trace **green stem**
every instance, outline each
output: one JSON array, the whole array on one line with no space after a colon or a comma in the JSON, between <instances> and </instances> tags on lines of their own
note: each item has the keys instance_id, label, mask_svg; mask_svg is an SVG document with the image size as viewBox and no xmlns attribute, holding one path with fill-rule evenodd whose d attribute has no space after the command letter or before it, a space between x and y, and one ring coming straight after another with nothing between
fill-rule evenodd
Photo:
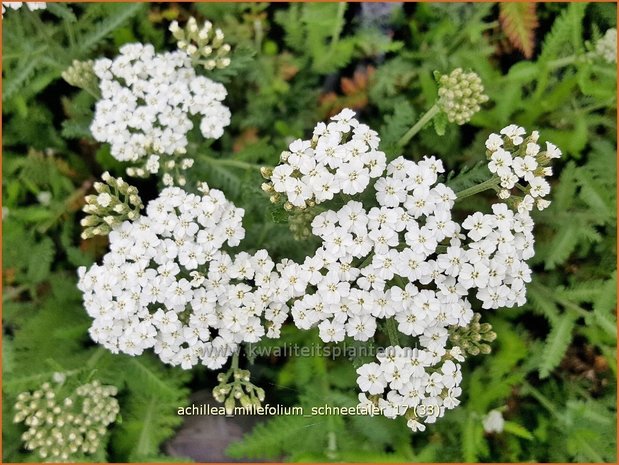
<instances>
[{"instance_id":1,"label":"green stem","mask_svg":"<svg viewBox=\"0 0 619 465\"><path fill-rule=\"evenodd\" d=\"M395 320L392 318L390 318L386 320L386 325L385 325L391 346L397 346L399 345L399 341L397 328Z\"/></svg>"},{"instance_id":2,"label":"green stem","mask_svg":"<svg viewBox=\"0 0 619 465\"><path fill-rule=\"evenodd\" d=\"M493 177L479 184L463 190L456 193L457 201L461 200L465 198L495 187L499 185L500 181L500 176L493 176Z\"/></svg>"},{"instance_id":3,"label":"green stem","mask_svg":"<svg viewBox=\"0 0 619 465\"><path fill-rule=\"evenodd\" d=\"M398 147L403 148L418 132L440 112L440 109L437 104L434 104L419 120L415 125L411 127L408 131L398 142Z\"/></svg>"},{"instance_id":4,"label":"green stem","mask_svg":"<svg viewBox=\"0 0 619 465\"><path fill-rule=\"evenodd\" d=\"M95 367L97 363L105 353L105 349L102 347L98 347L90 357L85 364L87 368L91 369Z\"/></svg>"},{"instance_id":5,"label":"green stem","mask_svg":"<svg viewBox=\"0 0 619 465\"><path fill-rule=\"evenodd\" d=\"M551 401L547 399L544 395L531 385L529 382L525 381L523 385L527 393L531 394L540 404L560 421L564 419L557 410Z\"/></svg>"},{"instance_id":6,"label":"green stem","mask_svg":"<svg viewBox=\"0 0 619 465\"><path fill-rule=\"evenodd\" d=\"M578 57L575 55L571 55L569 56L553 60L549 62L548 61L547 68L550 70L555 70L569 65L574 63Z\"/></svg>"},{"instance_id":7,"label":"green stem","mask_svg":"<svg viewBox=\"0 0 619 465\"><path fill-rule=\"evenodd\" d=\"M575 63L579 61L584 61L590 58L594 58L597 54L593 51L582 54L575 54L550 61L546 64L547 69L551 70L555 70Z\"/></svg>"},{"instance_id":8,"label":"green stem","mask_svg":"<svg viewBox=\"0 0 619 465\"><path fill-rule=\"evenodd\" d=\"M204 160L205 158L208 162L216 165L233 167L245 169L249 169L260 170L263 165L259 165L242 161L243 160L238 160L222 158L214 158L209 156L203 155Z\"/></svg>"},{"instance_id":9,"label":"green stem","mask_svg":"<svg viewBox=\"0 0 619 465\"><path fill-rule=\"evenodd\" d=\"M232 361L230 371L234 372L238 370L239 364L239 352L240 351L236 350L234 352Z\"/></svg>"}]
</instances>

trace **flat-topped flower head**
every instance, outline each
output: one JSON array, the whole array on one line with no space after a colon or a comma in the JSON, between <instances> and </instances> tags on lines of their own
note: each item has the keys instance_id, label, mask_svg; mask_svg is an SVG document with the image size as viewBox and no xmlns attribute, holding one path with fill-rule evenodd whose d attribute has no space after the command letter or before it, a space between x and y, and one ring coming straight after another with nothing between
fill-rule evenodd
<instances>
[{"instance_id":1,"label":"flat-topped flower head","mask_svg":"<svg viewBox=\"0 0 619 465\"><path fill-rule=\"evenodd\" d=\"M371 179L379 177L384 171L386 160L385 154L377 150L380 140L377 133L355 119L355 113L349 109L345 109L333 117L328 124L320 123L315 127L311 140L296 140L291 143L288 149L281 154L281 163L270 172L265 173L270 182L262 186L265 191L277 194L272 199L277 202L280 196L284 197L289 208L297 207L301 209L330 200L338 193L353 195L363 192L369 184Z\"/></svg>"},{"instance_id":2,"label":"flat-topped flower head","mask_svg":"<svg viewBox=\"0 0 619 465\"><path fill-rule=\"evenodd\" d=\"M113 229L109 235L110 250L104 257L102 263L79 269L79 287L82 291L86 310L93 320L90 330L92 339L112 351L135 355L152 348L163 362L188 369L199 363L213 369L220 368L241 342L257 342L264 336L277 337L282 323L287 316L286 298L280 298L278 273L274 272L274 264L264 249L253 255L243 252L233 257L223 248L237 246L246 234L241 223L244 211L230 203L220 191L203 187L203 195L190 194L177 187L165 188L158 198L148 204L146 214L135 221L126 221Z\"/></svg>"},{"instance_id":3,"label":"flat-topped flower head","mask_svg":"<svg viewBox=\"0 0 619 465\"><path fill-rule=\"evenodd\" d=\"M111 154L117 160L143 164L131 170L131 175L141 176L158 172L161 167L167 173L192 163L185 161L188 142L187 135L197 122L203 136L208 139L219 139L223 134L223 129L230 124L230 111L221 103L227 95L226 87L203 76L197 76L191 64L191 60L183 51L156 53L153 46L137 43L124 45L120 50L120 55L112 60L105 58L97 60L92 67L100 82L101 99L97 102L91 130L96 140L111 144Z\"/></svg>"},{"instance_id":4,"label":"flat-topped flower head","mask_svg":"<svg viewBox=\"0 0 619 465\"><path fill-rule=\"evenodd\" d=\"M539 144L539 132L533 131L528 137L525 128L512 124L502 129L499 134L490 134L485 144L489 170L500 178L500 185L499 198L503 200L509 200L510 204L522 212L536 208L540 210L546 208L551 203L544 198L550 194L550 185L546 178L552 176L552 160L560 158L562 154L560 149L550 142L546 142L545 146Z\"/></svg>"}]
</instances>

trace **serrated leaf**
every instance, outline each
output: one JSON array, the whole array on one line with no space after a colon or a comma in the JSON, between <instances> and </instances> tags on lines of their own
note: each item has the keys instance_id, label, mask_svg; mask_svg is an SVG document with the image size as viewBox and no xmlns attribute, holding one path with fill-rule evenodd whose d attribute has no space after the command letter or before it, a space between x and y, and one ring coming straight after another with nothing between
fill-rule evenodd
<instances>
[{"instance_id":1,"label":"serrated leaf","mask_svg":"<svg viewBox=\"0 0 619 465\"><path fill-rule=\"evenodd\" d=\"M554 22L550 31L546 36L543 45L541 53L538 60L539 63L550 61L559 57L567 55L576 51L582 46L581 41L582 21L587 7L587 3L571 2L558 18Z\"/></svg>"},{"instance_id":2,"label":"serrated leaf","mask_svg":"<svg viewBox=\"0 0 619 465\"><path fill-rule=\"evenodd\" d=\"M568 259L577 246L580 234L580 225L576 223L570 223L561 228L548 246L548 253L545 259L545 268L549 270L556 268L556 265L563 263Z\"/></svg>"},{"instance_id":3,"label":"serrated leaf","mask_svg":"<svg viewBox=\"0 0 619 465\"><path fill-rule=\"evenodd\" d=\"M577 179L581 189L580 196L586 204L590 206L595 212L606 217L612 217L614 210L610 202L612 202L612 198L605 186L580 171Z\"/></svg>"},{"instance_id":4,"label":"serrated leaf","mask_svg":"<svg viewBox=\"0 0 619 465\"><path fill-rule=\"evenodd\" d=\"M446 127L447 129L448 120L446 115L444 112L440 112L433 118L434 128L435 129L437 136L441 136L445 135Z\"/></svg>"},{"instance_id":5,"label":"serrated leaf","mask_svg":"<svg viewBox=\"0 0 619 465\"><path fill-rule=\"evenodd\" d=\"M544 346L539 369L540 378L547 378L552 370L559 365L572 339L572 332L574 327L575 321L573 317L566 316L562 316L553 326L547 338Z\"/></svg>"},{"instance_id":6,"label":"serrated leaf","mask_svg":"<svg viewBox=\"0 0 619 465\"><path fill-rule=\"evenodd\" d=\"M504 421L504 431L510 433L527 440L533 440L534 436L524 427L514 422L510 421Z\"/></svg>"},{"instance_id":7,"label":"serrated leaf","mask_svg":"<svg viewBox=\"0 0 619 465\"><path fill-rule=\"evenodd\" d=\"M34 248L30 250L28 260L28 270L27 272L28 280L33 283L38 283L46 279L49 275L55 252L55 246L53 242L49 237L45 237L42 241L37 244Z\"/></svg>"},{"instance_id":8,"label":"serrated leaf","mask_svg":"<svg viewBox=\"0 0 619 465\"><path fill-rule=\"evenodd\" d=\"M385 116L384 123L381 128L381 141L380 148L389 155L397 155L397 144L399 140L413 124L416 116L413 108L408 101L402 100L395 105L393 114Z\"/></svg>"},{"instance_id":9,"label":"serrated leaf","mask_svg":"<svg viewBox=\"0 0 619 465\"><path fill-rule=\"evenodd\" d=\"M499 18L501 26L507 37L512 45L523 53L526 58L532 58L535 45L535 30L538 25L535 3L500 3L499 6L500 11Z\"/></svg>"}]
</instances>

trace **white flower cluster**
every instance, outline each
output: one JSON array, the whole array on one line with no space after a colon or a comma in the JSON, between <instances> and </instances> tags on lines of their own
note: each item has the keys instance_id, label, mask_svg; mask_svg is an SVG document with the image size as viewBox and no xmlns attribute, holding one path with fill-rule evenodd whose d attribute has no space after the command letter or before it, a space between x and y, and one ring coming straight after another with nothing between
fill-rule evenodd
<instances>
[{"instance_id":1,"label":"white flower cluster","mask_svg":"<svg viewBox=\"0 0 619 465\"><path fill-rule=\"evenodd\" d=\"M607 30L605 34L602 38L598 40L595 46L595 53L601 58L607 62L612 64L617 63L617 32L616 28L612 28Z\"/></svg>"},{"instance_id":2,"label":"white flower cluster","mask_svg":"<svg viewBox=\"0 0 619 465\"><path fill-rule=\"evenodd\" d=\"M456 268L451 264L447 256L436 257L438 244L451 238L455 247L457 243L456 235L460 227L450 218L455 194L443 184L436 184L438 173L444 171L441 162L432 157L416 163L400 157L389 164L386 175L375 183L379 206L366 211L360 202L350 201L337 212L328 211L316 216L312 224L313 232L324 241L314 257L307 259L300 274L316 289L316 293L307 293L293 304L292 312L296 325L301 328L309 328L318 324L321 337L325 342L342 341L346 335L364 342L373 336L377 327L377 319L396 318L401 333L421 337L421 344L431 349L442 347L447 339L446 327L452 325L466 325L474 315L466 298L466 288L457 282L459 268L466 260L463 253Z\"/></svg>"},{"instance_id":3,"label":"white flower cluster","mask_svg":"<svg viewBox=\"0 0 619 465\"><path fill-rule=\"evenodd\" d=\"M316 216L312 223L312 232L323 240L322 246L293 272L299 291L307 290L292 302L291 312L296 326L304 330L318 326L321 339L326 342L341 342L346 336L364 342L373 337L381 320L394 325L401 334L417 338L418 350L410 363L408 355L399 363L371 364L373 379L383 380L383 388L392 387L384 400L372 399L380 408L393 408L387 412L406 412L406 408L392 409L403 402L401 389L409 389L421 396L417 400L424 406L434 405L432 414L418 416L406 413L411 429L422 429L422 422L431 422L444 413L445 408L455 408L460 390L450 377L458 369L451 359L462 356L460 347L448 348L451 328L469 326L474 316L469 298L472 293L486 309L522 305L525 301L526 284L531 278L531 271L525 261L534 255L533 222L526 207L514 212L504 203L494 204L490 215L475 211L460 224L453 221L451 212L457 195L437 180L444 169L441 162L433 157L426 157L417 163L400 157L387 165L387 174L375 182L377 206L367 210L360 202L350 201L337 211L326 211ZM418 362L420 356L427 370L413 375L399 365ZM391 385L394 365L402 368L395 385ZM555 152L550 144L551 155L540 155L540 163L545 166ZM520 145L523 141L509 139L508 147ZM359 374L366 374L367 366Z\"/></svg>"},{"instance_id":4,"label":"white flower cluster","mask_svg":"<svg viewBox=\"0 0 619 465\"><path fill-rule=\"evenodd\" d=\"M490 161L488 165L490 171L500 177L500 187L499 198L506 200L512 196L512 189L517 187L525 191L524 198L517 198L517 207L520 212L531 211L535 206L541 211L551 203L544 198L550 193L550 184L544 179L554 174L550 165L552 160L561 157L561 151L553 144L547 141L545 151L538 143L539 135L537 131L533 131L527 138L525 128L512 124L502 129L499 134L491 134L486 141L487 156Z\"/></svg>"},{"instance_id":5,"label":"white flower cluster","mask_svg":"<svg viewBox=\"0 0 619 465\"><path fill-rule=\"evenodd\" d=\"M330 123L318 123L313 132L313 138L309 140L296 140L290 144L289 149L281 154L281 164L274 168L270 177L271 183L262 187L266 190L285 195L287 202L294 207L304 208L332 199L334 195L341 192L351 195L358 194L364 191L372 178L377 178L383 173L386 162L385 153L378 150L379 140L377 133L355 119L355 113L349 109L345 109L337 115L333 116Z\"/></svg>"},{"instance_id":6,"label":"white flower cluster","mask_svg":"<svg viewBox=\"0 0 619 465\"><path fill-rule=\"evenodd\" d=\"M136 171L137 176L158 172L161 164L168 170L175 167L174 160L160 158L185 155L188 142L187 134L193 128L192 115L201 115L200 128L203 137L217 139L223 135L223 130L230 122L230 110L221 103L227 95L226 87L203 76L197 76L191 64L191 59L182 51L156 54L153 46L136 43L122 46L119 56L112 60L105 58L97 60L94 64L94 72L100 80L101 99L97 102L94 120L91 126L92 135L98 141L110 143L112 156L121 161L145 162L144 167ZM191 166L193 159L181 160L180 168L185 169Z\"/></svg>"},{"instance_id":7,"label":"white flower cluster","mask_svg":"<svg viewBox=\"0 0 619 465\"><path fill-rule=\"evenodd\" d=\"M2 16L5 13L7 8L11 9L16 10L20 9L25 3L30 11L34 11L44 9L46 9L46 2L2 2Z\"/></svg>"},{"instance_id":8,"label":"white flower cluster","mask_svg":"<svg viewBox=\"0 0 619 465\"><path fill-rule=\"evenodd\" d=\"M467 326L473 315L468 297L469 290L477 290L476 296L486 308L520 305L524 302L525 283L530 281L530 270L524 261L533 256L533 223L527 212L515 213L501 203L493 205L493 214L474 213L465 219L461 226L452 220L451 211L455 198L453 191L437 181L437 174L443 171L441 162L432 157L416 163L400 157L389 164L386 176L376 182L378 206L366 211L361 203L352 200L337 212L327 211L316 216L312 224L314 234L322 239L323 243L314 256L307 259L296 274L301 285L313 286L315 293L308 293L293 303L292 312L297 327L305 329L318 325L322 339L326 342L343 340L346 335L364 342L375 334L378 319L395 317L400 333L420 337L421 346L431 349L442 349L446 340L448 326Z\"/></svg>"},{"instance_id":9,"label":"white flower cluster","mask_svg":"<svg viewBox=\"0 0 619 465\"><path fill-rule=\"evenodd\" d=\"M222 192L213 189L201 196L188 193L177 187L163 189L158 198L148 204L146 215L133 222L127 221L110 232L110 251L104 256L102 265L94 264L90 269L80 268L79 288L83 291L86 311L94 320L90 329L92 339L112 351L136 355L152 347L163 362L189 369L200 362L213 370L222 367L240 342L257 342L262 336L277 337L288 310L278 295L278 274L266 251L261 250L253 255L243 252L231 258L221 247L238 245L245 233L241 223L244 212L225 199Z\"/></svg>"},{"instance_id":10,"label":"white flower cluster","mask_svg":"<svg viewBox=\"0 0 619 465\"><path fill-rule=\"evenodd\" d=\"M399 346L389 346L377 357L378 361L366 364L357 369L357 382L362 392L359 396L360 404L369 411L374 407L378 407L381 413L388 418L394 419L399 416L406 416L408 428L414 431L425 431L425 423L433 423L444 414L446 409L452 409L459 405L459 397L462 391L460 385L462 378L460 362L464 360L458 347L440 355L435 352L416 348L403 348Z\"/></svg>"}]
</instances>

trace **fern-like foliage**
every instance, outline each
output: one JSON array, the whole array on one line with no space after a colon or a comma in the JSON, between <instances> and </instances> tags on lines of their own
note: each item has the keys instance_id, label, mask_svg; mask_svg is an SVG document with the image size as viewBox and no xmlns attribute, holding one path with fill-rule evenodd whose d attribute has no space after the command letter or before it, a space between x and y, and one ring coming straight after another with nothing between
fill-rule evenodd
<instances>
[{"instance_id":1,"label":"fern-like foliage","mask_svg":"<svg viewBox=\"0 0 619 465\"><path fill-rule=\"evenodd\" d=\"M501 26L511 44L523 53L526 58L532 58L535 45L535 30L538 25L538 21L536 13L536 3L499 3L499 18Z\"/></svg>"},{"instance_id":2,"label":"fern-like foliage","mask_svg":"<svg viewBox=\"0 0 619 465\"><path fill-rule=\"evenodd\" d=\"M587 7L587 3L570 3L554 22L550 31L546 36L543 43L542 51L538 60L541 63L545 63L551 60L574 53L582 48L582 21Z\"/></svg>"},{"instance_id":3,"label":"fern-like foliage","mask_svg":"<svg viewBox=\"0 0 619 465\"><path fill-rule=\"evenodd\" d=\"M3 54L3 102L9 102L20 90L20 98L28 100L55 79L71 64L72 60L88 58L94 49L101 46L104 39L110 36L118 27L143 10L143 5L139 3L117 3L111 4L75 5L71 7L60 4L53 5L50 12L58 16L57 22L41 21L38 13L23 9L12 14L3 21L3 46L9 52ZM78 22L72 8L85 10Z\"/></svg>"}]
</instances>

